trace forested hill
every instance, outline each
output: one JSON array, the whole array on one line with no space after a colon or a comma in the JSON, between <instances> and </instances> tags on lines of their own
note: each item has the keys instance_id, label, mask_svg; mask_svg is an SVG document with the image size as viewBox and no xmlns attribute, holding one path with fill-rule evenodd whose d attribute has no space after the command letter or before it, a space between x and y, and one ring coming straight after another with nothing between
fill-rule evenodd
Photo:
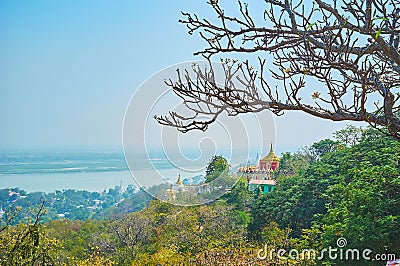
<instances>
[{"instance_id":1,"label":"forested hill","mask_svg":"<svg viewBox=\"0 0 400 266\"><path fill-rule=\"evenodd\" d=\"M264 195L248 193L247 182L241 179L229 193L211 204L193 207L180 207L153 200L142 210L127 214L115 215L106 220L87 220L83 221L63 219L42 223L27 222L14 226L3 225L0 229L0 259L2 265L18 265L24 262L39 266L42 261L59 265L323 265L385 265L382 254L400 256L400 143L374 130L349 127L335 133L335 139L322 140L296 153L284 153L281 159L281 166L275 176L277 183L275 190ZM362 250L370 249L369 260L362 258L358 260L334 259L323 255L323 249L330 247L338 248L338 239L345 240L344 248ZM304 259L300 255L291 257L287 254L282 258L261 255L281 249L313 249L317 251L316 259Z\"/></svg>"}]
</instances>

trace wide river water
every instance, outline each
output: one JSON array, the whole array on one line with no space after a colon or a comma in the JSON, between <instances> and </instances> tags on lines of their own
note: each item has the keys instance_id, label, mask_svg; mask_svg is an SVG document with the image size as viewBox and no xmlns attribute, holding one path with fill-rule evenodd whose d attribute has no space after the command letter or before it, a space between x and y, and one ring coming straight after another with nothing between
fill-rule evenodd
<instances>
[{"instance_id":1,"label":"wide river water","mask_svg":"<svg viewBox=\"0 0 400 266\"><path fill-rule=\"evenodd\" d=\"M119 153L83 152L58 153L16 153L0 154L0 188L12 188L16 187L31 192L36 191L51 192L57 190L70 189L94 191L102 191L105 189L113 188L121 184L124 188L130 184L139 186L131 175L126 164L123 154ZM146 178L141 178L142 182L141 186L150 186L155 184L155 175L160 174L164 179L174 182L183 171L176 168L165 159L155 158L152 161L155 169L136 169L135 174ZM183 178L191 176L182 175Z\"/></svg>"}]
</instances>

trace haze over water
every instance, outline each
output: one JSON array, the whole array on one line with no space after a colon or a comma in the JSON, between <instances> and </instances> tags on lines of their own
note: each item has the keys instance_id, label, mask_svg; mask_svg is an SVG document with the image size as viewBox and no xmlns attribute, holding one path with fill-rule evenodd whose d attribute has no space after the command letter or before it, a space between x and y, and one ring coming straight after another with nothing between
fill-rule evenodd
<instances>
[{"instance_id":1,"label":"haze over water","mask_svg":"<svg viewBox=\"0 0 400 266\"><path fill-rule=\"evenodd\" d=\"M150 159L146 156L137 155L134 174L138 175L133 178L126 163L123 152L77 152L43 151L41 152L16 152L0 153L0 188L13 188L17 187L30 192L38 191L47 192L52 192L58 190L70 189L94 191L101 191L121 185L125 187L131 184L137 187L144 186L148 187L159 183L154 180L159 180L160 175L165 182L175 182L180 174L182 179L195 177L200 175L204 175L205 168L210 158L206 158L202 160L193 160L199 156L199 151L189 151L185 153L186 157L167 157L160 152L149 155ZM144 161L149 159L153 168L146 168ZM135 178L141 179L142 184L137 184ZM247 163L247 157L243 155L243 163ZM227 154L220 153L226 157ZM233 165L233 169L238 165ZM250 159L254 161L255 157Z\"/></svg>"},{"instance_id":2,"label":"haze over water","mask_svg":"<svg viewBox=\"0 0 400 266\"><path fill-rule=\"evenodd\" d=\"M18 187L27 191L39 191L48 192L65 189L73 189L93 191L100 191L111 188L121 184L125 187L130 184L138 186L130 174L122 153L114 152L52 152L16 153L6 153L0 154L0 188L9 188ZM166 158L151 158L150 160L156 169L166 178L175 180L179 172ZM153 185L152 180L152 169L138 169L141 174L149 177L149 183L144 185Z\"/></svg>"}]
</instances>

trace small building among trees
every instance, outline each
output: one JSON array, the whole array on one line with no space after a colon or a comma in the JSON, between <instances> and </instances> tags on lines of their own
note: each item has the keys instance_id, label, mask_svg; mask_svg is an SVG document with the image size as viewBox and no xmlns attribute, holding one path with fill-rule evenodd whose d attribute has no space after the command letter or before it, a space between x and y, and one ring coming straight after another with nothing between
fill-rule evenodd
<instances>
[{"instance_id":1,"label":"small building among trees","mask_svg":"<svg viewBox=\"0 0 400 266\"><path fill-rule=\"evenodd\" d=\"M275 154L271 143L270 152L266 156L259 160L258 166L256 165L241 167L238 169L238 173L245 176L248 182L248 188L250 192L257 192L258 189L260 189L262 194L265 194L273 190L276 184L276 182L271 175L275 171L278 169L280 161L279 157Z\"/></svg>"}]
</instances>

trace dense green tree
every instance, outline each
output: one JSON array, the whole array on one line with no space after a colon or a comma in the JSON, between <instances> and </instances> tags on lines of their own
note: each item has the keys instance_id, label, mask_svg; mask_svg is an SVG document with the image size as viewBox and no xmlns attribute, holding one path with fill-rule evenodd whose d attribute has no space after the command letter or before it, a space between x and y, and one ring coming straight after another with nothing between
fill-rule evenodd
<instances>
[{"instance_id":1,"label":"dense green tree","mask_svg":"<svg viewBox=\"0 0 400 266\"><path fill-rule=\"evenodd\" d=\"M217 178L223 173L228 171L230 166L229 165L228 161L223 156L219 155L214 155L216 156L213 156L208 165L206 169L206 182L210 182Z\"/></svg>"},{"instance_id":2,"label":"dense green tree","mask_svg":"<svg viewBox=\"0 0 400 266\"><path fill-rule=\"evenodd\" d=\"M335 139L345 146L350 147L358 143L361 139L364 131L362 127L358 127L351 125L347 125L346 128L336 131L334 134Z\"/></svg>"},{"instance_id":3,"label":"dense green tree","mask_svg":"<svg viewBox=\"0 0 400 266\"><path fill-rule=\"evenodd\" d=\"M339 163L345 167L340 182L330 187L326 193L326 197L329 201L327 215L313 226L321 228L321 242L325 245L333 245L339 237L347 238L348 248L357 248L361 250L368 248L374 251L371 256L377 253L397 253L400 248L400 225L399 221L400 211L400 143L372 130L366 130L359 144L347 149ZM364 261L362 265L370 265L371 262ZM350 261L345 265L351 265Z\"/></svg>"},{"instance_id":4,"label":"dense green tree","mask_svg":"<svg viewBox=\"0 0 400 266\"><path fill-rule=\"evenodd\" d=\"M278 169L274 175L276 177L285 176L283 177L288 177L293 176L297 174L302 170L308 167L312 161L312 157L308 154L301 152L292 153L288 152L284 152L280 160L280 165Z\"/></svg>"},{"instance_id":5,"label":"dense green tree","mask_svg":"<svg viewBox=\"0 0 400 266\"><path fill-rule=\"evenodd\" d=\"M348 248L371 249L374 253L397 253L400 248L400 228L398 219L400 214L400 143L375 130L367 129L362 131L358 143L326 153L317 161L312 162L307 168L293 176L280 178L274 191L257 198L252 208L252 220L249 226L250 233L257 239L262 239L262 228L275 221L280 228L290 228L292 237L305 240L305 247L315 247L322 248L330 246L336 247L336 242L339 237L345 237L348 242ZM358 265L371 265L370 261L361 261ZM341 265L354 265L350 262L341 262Z\"/></svg>"},{"instance_id":6,"label":"dense green tree","mask_svg":"<svg viewBox=\"0 0 400 266\"><path fill-rule=\"evenodd\" d=\"M238 210L243 211L247 210L250 206L249 206L251 203L252 195L248 190L247 180L246 179L242 177L237 181L233 187L230 192L223 196L223 198L227 200L225 201L230 205L234 206L234 208Z\"/></svg>"},{"instance_id":7,"label":"dense green tree","mask_svg":"<svg viewBox=\"0 0 400 266\"><path fill-rule=\"evenodd\" d=\"M323 156L329 153L334 151L339 148L339 143L338 141L334 141L330 139L326 139L322 140L313 144L307 149L313 159L313 160L317 160L321 158Z\"/></svg>"},{"instance_id":8,"label":"dense green tree","mask_svg":"<svg viewBox=\"0 0 400 266\"><path fill-rule=\"evenodd\" d=\"M327 164L323 162L316 162L307 168L303 174L290 177L282 178L278 179L276 187L274 191L258 197L255 201L252 208L252 221L249 226L251 234L258 239L260 238L260 229L272 222L276 222L283 228L290 227L292 231L291 236L299 237L303 229L310 227L316 215L326 213L325 205L327 201L323 195L329 186L338 182L336 174L337 170L336 166Z\"/></svg>"},{"instance_id":9,"label":"dense green tree","mask_svg":"<svg viewBox=\"0 0 400 266\"><path fill-rule=\"evenodd\" d=\"M9 193L7 189L4 189L0 190L0 202L4 203L5 205L9 200Z\"/></svg>"}]
</instances>

